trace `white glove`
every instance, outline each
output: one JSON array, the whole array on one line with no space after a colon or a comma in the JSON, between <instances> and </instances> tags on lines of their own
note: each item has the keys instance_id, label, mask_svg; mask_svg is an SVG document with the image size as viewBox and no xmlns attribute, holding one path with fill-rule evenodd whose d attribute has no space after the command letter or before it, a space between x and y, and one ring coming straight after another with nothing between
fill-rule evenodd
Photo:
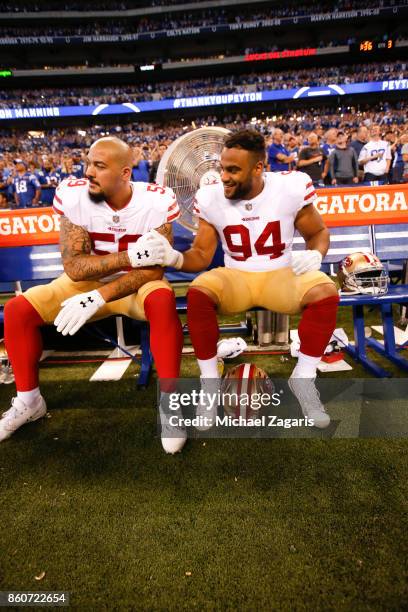
<instances>
[{"instance_id":1,"label":"white glove","mask_svg":"<svg viewBox=\"0 0 408 612\"><path fill-rule=\"evenodd\" d=\"M166 238L155 230L151 230L149 233L156 239L160 241L164 249L164 256L163 261L161 265L166 266L175 267L178 271L182 267L184 260L183 254L173 248Z\"/></svg>"},{"instance_id":2,"label":"white glove","mask_svg":"<svg viewBox=\"0 0 408 612\"><path fill-rule=\"evenodd\" d=\"M165 252L162 241L157 239L156 236L152 236L152 232L148 232L140 237L135 243L129 246L127 252L132 268L158 265L162 265Z\"/></svg>"},{"instance_id":3,"label":"white glove","mask_svg":"<svg viewBox=\"0 0 408 612\"><path fill-rule=\"evenodd\" d=\"M320 270L322 259L321 253L317 250L307 250L305 251L298 251L292 252L291 266L295 274L298 275L305 273L305 272L316 271Z\"/></svg>"},{"instance_id":4,"label":"white glove","mask_svg":"<svg viewBox=\"0 0 408 612\"><path fill-rule=\"evenodd\" d=\"M97 289L86 293L82 293L74 296L64 301L61 305L62 307L54 322L58 332L65 336L68 334L72 336L105 304L105 301Z\"/></svg>"}]
</instances>

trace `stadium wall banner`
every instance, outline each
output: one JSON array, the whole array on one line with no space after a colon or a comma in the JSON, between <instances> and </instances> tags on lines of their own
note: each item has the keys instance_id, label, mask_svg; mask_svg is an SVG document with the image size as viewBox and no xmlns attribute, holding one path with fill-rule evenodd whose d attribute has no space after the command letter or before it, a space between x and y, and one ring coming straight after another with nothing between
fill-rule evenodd
<instances>
[{"instance_id":1,"label":"stadium wall banner","mask_svg":"<svg viewBox=\"0 0 408 612\"><path fill-rule=\"evenodd\" d=\"M57 244L59 240L60 220L60 215L56 213L52 207L39 208L12 210L0 212L0 247L29 246L49 244Z\"/></svg>"},{"instance_id":2,"label":"stadium wall banner","mask_svg":"<svg viewBox=\"0 0 408 612\"><path fill-rule=\"evenodd\" d=\"M355 186L344 188L325 188L316 190L317 196L315 206L323 218L328 227L404 223L408 223L408 183L404 184L377 186Z\"/></svg>"},{"instance_id":3,"label":"stadium wall banner","mask_svg":"<svg viewBox=\"0 0 408 612\"><path fill-rule=\"evenodd\" d=\"M408 223L408 184L384 186L339 188L326 188L317 190L316 208L322 215L328 227L398 223ZM60 217L52 208L37 208L5 211L0 212L0 247L29 246L45 244L57 244L59 239Z\"/></svg>"},{"instance_id":4,"label":"stadium wall banner","mask_svg":"<svg viewBox=\"0 0 408 612\"><path fill-rule=\"evenodd\" d=\"M408 91L408 78L393 80L345 84L333 84L310 87L306 86L296 89L285 89L250 92L245 91L194 97L170 99L144 102L143 101L127 102L120 104L101 104L94 106L57 106L28 108L0 108L0 120L14 120L35 118L81 116L116 115L127 113L151 112L211 106L273 101L293 99L310 98L396 91Z\"/></svg>"},{"instance_id":5,"label":"stadium wall banner","mask_svg":"<svg viewBox=\"0 0 408 612\"><path fill-rule=\"evenodd\" d=\"M403 5L379 7L341 11L317 13L316 14L257 20L197 27L186 27L176 29L124 34L89 35L77 36L34 36L0 37L0 46L27 45L70 45L94 43L131 43L137 41L153 40L163 38L171 38L204 34L253 31L263 28L330 22L345 20L375 17L402 16L408 12L408 7Z\"/></svg>"}]
</instances>

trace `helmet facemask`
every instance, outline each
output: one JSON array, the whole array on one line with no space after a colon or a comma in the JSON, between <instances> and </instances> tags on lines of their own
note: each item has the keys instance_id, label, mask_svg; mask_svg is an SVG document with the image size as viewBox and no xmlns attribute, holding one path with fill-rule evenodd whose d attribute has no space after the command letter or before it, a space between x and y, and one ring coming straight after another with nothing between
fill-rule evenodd
<instances>
[{"instance_id":1,"label":"helmet facemask","mask_svg":"<svg viewBox=\"0 0 408 612\"><path fill-rule=\"evenodd\" d=\"M342 293L351 295L355 294L378 295L386 294L388 290L389 278L388 273L379 259L374 254L357 252L350 255L341 262L339 267L338 276Z\"/></svg>"},{"instance_id":2,"label":"helmet facemask","mask_svg":"<svg viewBox=\"0 0 408 612\"><path fill-rule=\"evenodd\" d=\"M388 290L389 277L387 273L384 269L380 270L371 270L350 273L346 282L346 287L351 288L357 293L361 294L378 295L386 294Z\"/></svg>"}]
</instances>

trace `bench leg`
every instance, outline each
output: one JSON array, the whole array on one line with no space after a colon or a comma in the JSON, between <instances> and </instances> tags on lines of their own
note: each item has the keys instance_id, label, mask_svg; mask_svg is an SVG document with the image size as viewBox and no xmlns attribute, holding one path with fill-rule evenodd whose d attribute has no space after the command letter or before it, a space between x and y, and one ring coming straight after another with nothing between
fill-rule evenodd
<instances>
[{"instance_id":1,"label":"bench leg","mask_svg":"<svg viewBox=\"0 0 408 612\"><path fill-rule=\"evenodd\" d=\"M149 325L146 323L141 323L140 338L141 360L141 367L138 378L137 383L138 387L147 387L149 382L150 377L153 364L153 357L150 348L150 336Z\"/></svg>"},{"instance_id":2,"label":"bench leg","mask_svg":"<svg viewBox=\"0 0 408 612\"><path fill-rule=\"evenodd\" d=\"M372 374L377 377L389 377L392 375L367 357L366 350L365 325L364 324L364 307L361 305L356 305L352 307L353 309L353 320L354 332L355 346L350 345L350 344L345 347L346 352L352 356L356 361L360 363Z\"/></svg>"},{"instance_id":3,"label":"bench leg","mask_svg":"<svg viewBox=\"0 0 408 612\"><path fill-rule=\"evenodd\" d=\"M381 312L384 336L384 346L375 339L371 338L368 340L368 344L380 354L399 367L405 370L408 370L408 360L403 358L397 353L395 341L394 326L392 308L392 304L383 304L381 307Z\"/></svg>"}]
</instances>

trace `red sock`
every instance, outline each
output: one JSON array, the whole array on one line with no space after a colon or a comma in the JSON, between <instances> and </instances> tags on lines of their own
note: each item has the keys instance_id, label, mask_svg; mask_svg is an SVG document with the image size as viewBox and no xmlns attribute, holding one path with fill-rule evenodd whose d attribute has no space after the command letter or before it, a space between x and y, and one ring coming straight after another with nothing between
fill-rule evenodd
<instances>
[{"instance_id":1,"label":"red sock","mask_svg":"<svg viewBox=\"0 0 408 612\"><path fill-rule=\"evenodd\" d=\"M148 295L144 302L144 308L146 317L150 324L150 346L154 359L159 379L178 379L180 372L181 355L183 344L183 333L181 323L177 313L174 293L168 289L161 288L154 291Z\"/></svg>"},{"instance_id":2,"label":"red sock","mask_svg":"<svg viewBox=\"0 0 408 612\"><path fill-rule=\"evenodd\" d=\"M217 342L219 338L219 329L218 325L216 305L212 299L203 292L194 288L189 288L187 295L187 318L189 333L197 359L204 360L213 358L217 353Z\"/></svg>"},{"instance_id":3,"label":"red sock","mask_svg":"<svg viewBox=\"0 0 408 612\"><path fill-rule=\"evenodd\" d=\"M4 311L4 325L5 345L13 370L17 391L29 391L39 386L39 362L42 352L42 339L40 329L44 322L36 310L24 296L20 295L11 299L6 303Z\"/></svg>"},{"instance_id":4,"label":"red sock","mask_svg":"<svg viewBox=\"0 0 408 612\"><path fill-rule=\"evenodd\" d=\"M330 296L330 297L308 304L304 309L298 329L300 343L300 350L303 354L315 357L320 357L324 352L329 342L336 325L336 318L339 296Z\"/></svg>"}]
</instances>

